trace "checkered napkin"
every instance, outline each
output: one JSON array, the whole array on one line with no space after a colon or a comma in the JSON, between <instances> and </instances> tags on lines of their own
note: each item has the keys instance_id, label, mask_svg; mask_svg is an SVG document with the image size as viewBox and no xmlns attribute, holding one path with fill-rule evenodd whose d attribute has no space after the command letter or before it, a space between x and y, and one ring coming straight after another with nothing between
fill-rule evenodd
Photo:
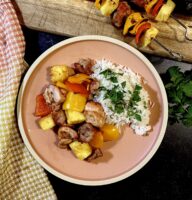
<instances>
[{"instance_id":1,"label":"checkered napkin","mask_svg":"<svg viewBox=\"0 0 192 200\"><path fill-rule=\"evenodd\" d=\"M23 143L19 133L17 123L15 111L16 103L16 99L21 78L25 68L23 56L24 56L25 45L23 35L16 15L10 0L0 0L0 199L7 200L26 200L33 200L37 199L44 200L48 199L52 200L56 199L53 189L44 171L31 156Z\"/></svg>"}]
</instances>

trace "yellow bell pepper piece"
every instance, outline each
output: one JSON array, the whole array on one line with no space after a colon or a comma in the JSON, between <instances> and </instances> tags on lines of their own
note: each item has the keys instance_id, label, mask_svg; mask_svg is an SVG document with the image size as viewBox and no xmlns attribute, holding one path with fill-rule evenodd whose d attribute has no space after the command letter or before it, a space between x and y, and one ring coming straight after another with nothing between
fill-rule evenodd
<instances>
[{"instance_id":1,"label":"yellow bell pepper piece","mask_svg":"<svg viewBox=\"0 0 192 200\"><path fill-rule=\"evenodd\" d=\"M62 82L61 81L57 81L56 84L57 87L62 88L67 90L67 86Z\"/></svg>"},{"instance_id":2,"label":"yellow bell pepper piece","mask_svg":"<svg viewBox=\"0 0 192 200\"><path fill-rule=\"evenodd\" d=\"M90 81L91 77L85 74L81 73L78 74L74 75L75 76L70 76L68 79L69 82L71 83L75 83L80 84L84 82L85 81L86 82L90 82L91 80Z\"/></svg>"},{"instance_id":3,"label":"yellow bell pepper piece","mask_svg":"<svg viewBox=\"0 0 192 200\"><path fill-rule=\"evenodd\" d=\"M93 147L96 148L102 148L104 144L104 141L102 132L98 131L99 132L94 133L93 137L89 144Z\"/></svg>"},{"instance_id":4,"label":"yellow bell pepper piece","mask_svg":"<svg viewBox=\"0 0 192 200\"><path fill-rule=\"evenodd\" d=\"M127 18L125 23L123 31L123 35L126 35L131 27L133 27L137 22L142 20L143 18L139 12L135 12L135 13L130 14Z\"/></svg>"},{"instance_id":5,"label":"yellow bell pepper piece","mask_svg":"<svg viewBox=\"0 0 192 200\"><path fill-rule=\"evenodd\" d=\"M68 92L67 96L62 108L64 110L73 110L78 112L82 112L84 110L86 102L86 97L80 94L76 94L70 91L71 92Z\"/></svg>"},{"instance_id":6,"label":"yellow bell pepper piece","mask_svg":"<svg viewBox=\"0 0 192 200\"><path fill-rule=\"evenodd\" d=\"M145 10L147 14L150 14L151 10L153 7L158 1L159 0L153 0L149 2L150 3L145 4Z\"/></svg>"},{"instance_id":7,"label":"yellow bell pepper piece","mask_svg":"<svg viewBox=\"0 0 192 200\"><path fill-rule=\"evenodd\" d=\"M104 141L109 141L116 140L118 139L120 134L119 135L119 131L117 127L111 124L106 124L101 128L102 134L103 132L103 137Z\"/></svg>"},{"instance_id":8,"label":"yellow bell pepper piece","mask_svg":"<svg viewBox=\"0 0 192 200\"><path fill-rule=\"evenodd\" d=\"M119 4L119 0L105 0L102 4L100 8L101 13L106 16L110 16L113 12L114 11L116 10Z\"/></svg>"}]
</instances>

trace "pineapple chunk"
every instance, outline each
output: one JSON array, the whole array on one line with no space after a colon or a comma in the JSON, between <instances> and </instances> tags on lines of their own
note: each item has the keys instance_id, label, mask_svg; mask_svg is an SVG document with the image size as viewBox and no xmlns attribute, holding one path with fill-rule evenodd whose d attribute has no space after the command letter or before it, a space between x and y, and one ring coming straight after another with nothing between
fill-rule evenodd
<instances>
[{"instance_id":1,"label":"pineapple chunk","mask_svg":"<svg viewBox=\"0 0 192 200\"><path fill-rule=\"evenodd\" d=\"M52 66L50 70L51 79L52 83L57 83L55 82L60 81L62 82L68 78L70 76L75 74L74 70L71 68L65 65L55 65L57 66Z\"/></svg>"},{"instance_id":2,"label":"pineapple chunk","mask_svg":"<svg viewBox=\"0 0 192 200\"><path fill-rule=\"evenodd\" d=\"M66 99L62 107L63 110L72 110L76 111L81 112L84 110L86 102L86 97L80 94L76 94L72 92L68 92L67 97L66 95Z\"/></svg>"},{"instance_id":3,"label":"pineapple chunk","mask_svg":"<svg viewBox=\"0 0 192 200\"><path fill-rule=\"evenodd\" d=\"M100 8L101 13L106 16L110 16L113 12L115 10L116 10L119 4L119 0L105 0L102 4Z\"/></svg>"},{"instance_id":4,"label":"pineapple chunk","mask_svg":"<svg viewBox=\"0 0 192 200\"><path fill-rule=\"evenodd\" d=\"M152 39L156 37L159 31L154 27L149 28L151 29L146 30L146 31L142 37L141 39L141 43L142 47L144 47L148 46L151 42Z\"/></svg>"},{"instance_id":5,"label":"pineapple chunk","mask_svg":"<svg viewBox=\"0 0 192 200\"><path fill-rule=\"evenodd\" d=\"M67 122L67 123L71 125L73 124L77 124L82 122L85 121L85 117L83 113L71 110L66 110L65 114L66 112Z\"/></svg>"},{"instance_id":6,"label":"pineapple chunk","mask_svg":"<svg viewBox=\"0 0 192 200\"><path fill-rule=\"evenodd\" d=\"M55 125L55 123L53 119L51 114L49 115L48 115L44 117L41 118L38 122L39 125L41 129L46 130L48 130L54 127Z\"/></svg>"},{"instance_id":7,"label":"pineapple chunk","mask_svg":"<svg viewBox=\"0 0 192 200\"><path fill-rule=\"evenodd\" d=\"M155 19L155 20L160 21L165 21L163 22L167 21L171 14L175 8L176 4L171 0L168 0L161 8L159 12L158 13L158 14Z\"/></svg>"},{"instance_id":8,"label":"pineapple chunk","mask_svg":"<svg viewBox=\"0 0 192 200\"><path fill-rule=\"evenodd\" d=\"M73 142L69 144L69 145L72 150L72 151L79 160L83 160L90 156L92 152L92 149L88 143L83 143L76 141Z\"/></svg>"}]
</instances>

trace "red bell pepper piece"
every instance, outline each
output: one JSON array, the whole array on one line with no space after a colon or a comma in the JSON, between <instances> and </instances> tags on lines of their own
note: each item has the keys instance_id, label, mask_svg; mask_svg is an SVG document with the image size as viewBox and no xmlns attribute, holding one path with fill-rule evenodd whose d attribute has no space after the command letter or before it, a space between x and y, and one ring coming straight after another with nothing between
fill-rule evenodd
<instances>
[{"instance_id":1,"label":"red bell pepper piece","mask_svg":"<svg viewBox=\"0 0 192 200\"><path fill-rule=\"evenodd\" d=\"M152 16L156 17L155 16L159 13L158 12L163 5L164 4L164 0L159 0L155 6L152 12L151 11Z\"/></svg>"},{"instance_id":2,"label":"red bell pepper piece","mask_svg":"<svg viewBox=\"0 0 192 200\"><path fill-rule=\"evenodd\" d=\"M75 93L79 93L83 95L88 96L89 94L89 93L86 86L84 84L70 83L69 81L65 81L65 85L66 85L68 90L74 92Z\"/></svg>"},{"instance_id":3,"label":"red bell pepper piece","mask_svg":"<svg viewBox=\"0 0 192 200\"><path fill-rule=\"evenodd\" d=\"M139 40L143 32L150 28L151 28L151 23L147 22L143 24L138 28L135 39L137 45L139 42Z\"/></svg>"},{"instance_id":4,"label":"red bell pepper piece","mask_svg":"<svg viewBox=\"0 0 192 200\"><path fill-rule=\"evenodd\" d=\"M51 113L52 110L51 109L47 104L44 98L43 94L39 94L36 98L36 102L35 115L36 116L40 117L45 116Z\"/></svg>"}]
</instances>

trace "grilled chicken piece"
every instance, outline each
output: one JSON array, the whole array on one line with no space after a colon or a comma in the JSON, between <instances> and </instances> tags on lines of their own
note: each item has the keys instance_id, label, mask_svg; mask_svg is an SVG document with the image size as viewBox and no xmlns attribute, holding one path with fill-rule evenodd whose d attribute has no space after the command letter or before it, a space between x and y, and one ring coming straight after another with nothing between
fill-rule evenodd
<instances>
[{"instance_id":1,"label":"grilled chicken piece","mask_svg":"<svg viewBox=\"0 0 192 200\"><path fill-rule=\"evenodd\" d=\"M93 73L92 70L93 65L95 64L94 60L87 58L89 59L80 59L79 62L74 63L72 66L72 67L75 71L77 73L82 73L87 74L89 75Z\"/></svg>"},{"instance_id":2,"label":"grilled chicken piece","mask_svg":"<svg viewBox=\"0 0 192 200\"><path fill-rule=\"evenodd\" d=\"M50 105L53 112L58 112L60 109L61 111L62 105L61 103L51 103L51 105Z\"/></svg>"},{"instance_id":3,"label":"grilled chicken piece","mask_svg":"<svg viewBox=\"0 0 192 200\"><path fill-rule=\"evenodd\" d=\"M69 127L65 126L61 127L58 129L58 138L59 140L64 139L72 139L73 140L78 138L78 135L76 131Z\"/></svg>"},{"instance_id":4,"label":"grilled chicken piece","mask_svg":"<svg viewBox=\"0 0 192 200\"><path fill-rule=\"evenodd\" d=\"M97 129L92 126L93 125L89 123L85 123L79 127L78 132L80 139L82 142L86 142L87 143L91 141L96 131L97 133Z\"/></svg>"},{"instance_id":5,"label":"grilled chicken piece","mask_svg":"<svg viewBox=\"0 0 192 200\"><path fill-rule=\"evenodd\" d=\"M65 114L63 110L58 110L60 111L54 111L52 114L53 119L55 123L56 124L60 126L65 126L66 124L66 118Z\"/></svg>"},{"instance_id":6,"label":"grilled chicken piece","mask_svg":"<svg viewBox=\"0 0 192 200\"><path fill-rule=\"evenodd\" d=\"M100 84L98 80L95 79L91 82L90 87L90 93L92 94L96 94L99 88Z\"/></svg>"},{"instance_id":7,"label":"grilled chicken piece","mask_svg":"<svg viewBox=\"0 0 192 200\"><path fill-rule=\"evenodd\" d=\"M102 127L105 123L105 117L106 119L105 113L100 103L95 102L91 101L88 101L90 102L86 102L88 103L86 104L84 113L86 120L87 123L91 123L93 126L98 127Z\"/></svg>"},{"instance_id":8,"label":"grilled chicken piece","mask_svg":"<svg viewBox=\"0 0 192 200\"><path fill-rule=\"evenodd\" d=\"M86 120L87 123L90 123L94 126L100 128L105 124L105 117L104 117L97 112L91 111L85 111L84 113Z\"/></svg>"},{"instance_id":9,"label":"grilled chicken piece","mask_svg":"<svg viewBox=\"0 0 192 200\"><path fill-rule=\"evenodd\" d=\"M55 103L60 103L64 102L65 98L65 97L57 87L53 85L49 85L45 90L43 94L44 97L46 101L46 103L50 104Z\"/></svg>"},{"instance_id":10,"label":"grilled chicken piece","mask_svg":"<svg viewBox=\"0 0 192 200\"><path fill-rule=\"evenodd\" d=\"M66 149L70 143L72 143L73 140L71 139L64 139L66 138L59 140L58 145L59 148Z\"/></svg>"},{"instance_id":11,"label":"grilled chicken piece","mask_svg":"<svg viewBox=\"0 0 192 200\"><path fill-rule=\"evenodd\" d=\"M87 159L88 162L89 160L89 162L99 157L102 157L103 155L102 151L100 150L102 149L95 149L91 155L91 157L90 155Z\"/></svg>"},{"instance_id":12,"label":"grilled chicken piece","mask_svg":"<svg viewBox=\"0 0 192 200\"><path fill-rule=\"evenodd\" d=\"M85 107L85 111L96 112L102 116L105 117L105 113L103 109L103 108L100 103L92 101L88 101L90 102L87 102Z\"/></svg>"},{"instance_id":13,"label":"grilled chicken piece","mask_svg":"<svg viewBox=\"0 0 192 200\"><path fill-rule=\"evenodd\" d=\"M119 28L122 27L126 18L126 17L130 15L132 11L131 8L126 1L121 1L123 2L120 2L117 9L114 13L112 17L112 23L115 27Z\"/></svg>"}]
</instances>

